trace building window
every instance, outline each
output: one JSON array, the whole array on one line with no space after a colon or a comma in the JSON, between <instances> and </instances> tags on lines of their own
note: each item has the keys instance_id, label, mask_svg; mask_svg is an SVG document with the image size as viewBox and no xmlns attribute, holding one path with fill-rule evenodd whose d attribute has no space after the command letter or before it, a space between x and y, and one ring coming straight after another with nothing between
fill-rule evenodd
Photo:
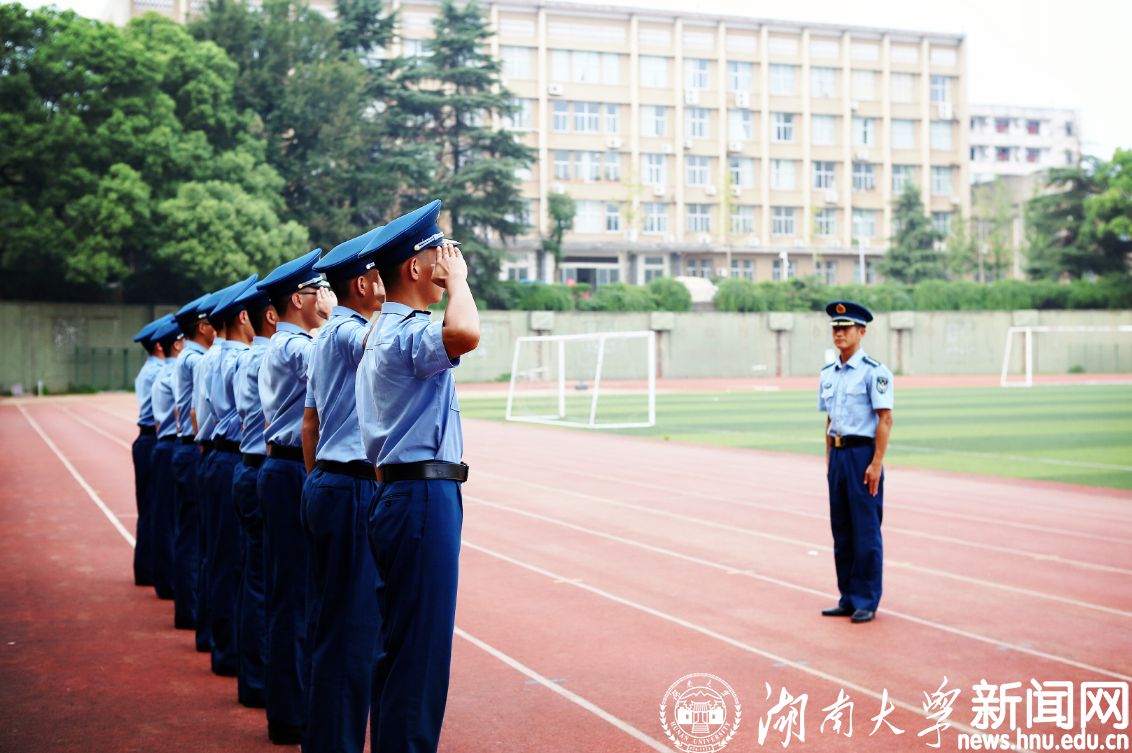
<instances>
[{"instance_id":1,"label":"building window","mask_svg":"<svg viewBox=\"0 0 1132 753\"><path fill-rule=\"evenodd\" d=\"M836 133L837 124L835 116L827 115L814 115L812 118L812 137L813 145L822 146L831 146L837 144Z\"/></svg>"},{"instance_id":2,"label":"building window","mask_svg":"<svg viewBox=\"0 0 1132 753\"><path fill-rule=\"evenodd\" d=\"M794 140L794 131L795 115L791 113L773 112L772 117L773 129L772 133L774 142L779 143L792 143Z\"/></svg>"},{"instance_id":3,"label":"building window","mask_svg":"<svg viewBox=\"0 0 1132 753\"><path fill-rule=\"evenodd\" d=\"M1028 134L1033 135L1039 135L1041 128L1041 124L1039 120L1035 120L1031 119L1026 121L1026 129Z\"/></svg>"},{"instance_id":4,"label":"building window","mask_svg":"<svg viewBox=\"0 0 1132 753\"><path fill-rule=\"evenodd\" d=\"M613 134L618 133L620 129L619 122L619 114L620 112L618 104L605 104L606 114L606 133Z\"/></svg>"},{"instance_id":5,"label":"building window","mask_svg":"<svg viewBox=\"0 0 1132 753\"><path fill-rule=\"evenodd\" d=\"M428 56L428 51L426 45L426 41L422 39L403 39L403 53L406 58L422 58Z\"/></svg>"},{"instance_id":6,"label":"building window","mask_svg":"<svg viewBox=\"0 0 1132 753\"><path fill-rule=\"evenodd\" d=\"M643 55L639 57L640 75L640 86L650 88L668 88L667 76L668 64L667 58L656 56L647 56Z\"/></svg>"},{"instance_id":7,"label":"building window","mask_svg":"<svg viewBox=\"0 0 1132 753\"><path fill-rule=\"evenodd\" d=\"M728 83L730 91L749 91L752 89L753 77L753 64L749 62L728 62Z\"/></svg>"},{"instance_id":8,"label":"building window","mask_svg":"<svg viewBox=\"0 0 1132 753\"><path fill-rule=\"evenodd\" d=\"M868 71L856 70L852 72L852 96L854 100L872 101L877 99L876 83L877 79L877 74L873 71Z\"/></svg>"},{"instance_id":9,"label":"building window","mask_svg":"<svg viewBox=\"0 0 1132 753\"><path fill-rule=\"evenodd\" d=\"M667 108L662 106L641 106L641 135L644 137L662 137L666 135Z\"/></svg>"},{"instance_id":10,"label":"building window","mask_svg":"<svg viewBox=\"0 0 1132 753\"><path fill-rule=\"evenodd\" d=\"M815 98L833 98L837 96L837 71L835 68L823 67L813 67L811 70L811 96Z\"/></svg>"},{"instance_id":11,"label":"building window","mask_svg":"<svg viewBox=\"0 0 1132 753\"><path fill-rule=\"evenodd\" d=\"M792 160L771 160L771 188L774 190L795 190L796 186L796 161Z\"/></svg>"},{"instance_id":12,"label":"building window","mask_svg":"<svg viewBox=\"0 0 1132 753\"><path fill-rule=\"evenodd\" d=\"M516 98L511 100L513 111L503 119L506 127L512 130L529 130L532 124L533 108L533 99Z\"/></svg>"},{"instance_id":13,"label":"building window","mask_svg":"<svg viewBox=\"0 0 1132 753\"><path fill-rule=\"evenodd\" d=\"M1010 128L1010 118L995 118L995 132L1001 134L1008 133Z\"/></svg>"},{"instance_id":14,"label":"building window","mask_svg":"<svg viewBox=\"0 0 1132 753\"><path fill-rule=\"evenodd\" d=\"M734 235L750 235L754 233L754 206L733 206L731 210L730 225L730 232Z\"/></svg>"},{"instance_id":15,"label":"building window","mask_svg":"<svg viewBox=\"0 0 1132 753\"><path fill-rule=\"evenodd\" d=\"M734 278L740 278L750 280L754 279L753 261L749 259L740 260L733 257L731 263L730 276Z\"/></svg>"},{"instance_id":16,"label":"building window","mask_svg":"<svg viewBox=\"0 0 1132 753\"><path fill-rule=\"evenodd\" d=\"M601 53L601 82L606 85L619 85L621 82L620 72L621 56L615 53Z\"/></svg>"},{"instance_id":17,"label":"building window","mask_svg":"<svg viewBox=\"0 0 1132 753\"><path fill-rule=\"evenodd\" d=\"M892 165L892 187L894 194L898 194L902 193L907 185L914 183L914 167L910 165Z\"/></svg>"},{"instance_id":18,"label":"building window","mask_svg":"<svg viewBox=\"0 0 1132 753\"><path fill-rule=\"evenodd\" d=\"M604 176L605 180L615 182L620 180L620 161L621 153L617 151L608 151L605 153Z\"/></svg>"},{"instance_id":19,"label":"building window","mask_svg":"<svg viewBox=\"0 0 1132 753\"><path fill-rule=\"evenodd\" d=\"M831 190L835 188L835 162L831 161L813 161L813 188L819 190Z\"/></svg>"},{"instance_id":20,"label":"building window","mask_svg":"<svg viewBox=\"0 0 1132 753\"><path fill-rule=\"evenodd\" d=\"M709 133L708 124L709 112L706 108L691 107L686 109L686 130L688 138L709 138Z\"/></svg>"},{"instance_id":21,"label":"building window","mask_svg":"<svg viewBox=\"0 0 1132 753\"><path fill-rule=\"evenodd\" d=\"M870 209L854 209L852 215L853 237L856 239L870 239L876 237L876 219L877 211Z\"/></svg>"},{"instance_id":22,"label":"building window","mask_svg":"<svg viewBox=\"0 0 1132 753\"><path fill-rule=\"evenodd\" d=\"M833 208L824 208L817 211L814 216L815 230L816 236L826 238L835 236L837 232L836 221L837 210Z\"/></svg>"},{"instance_id":23,"label":"building window","mask_svg":"<svg viewBox=\"0 0 1132 753\"><path fill-rule=\"evenodd\" d=\"M508 276L508 280L521 282L529 280L530 271L528 266L509 266L507 272Z\"/></svg>"},{"instance_id":24,"label":"building window","mask_svg":"<svg viewBox=\"0 0 1132 753\"><path fill-rule=\"evenodd\" d=\"M662 154L644 154L645 164L645 182L650 185L657 186L663 186L666 182L666 157Z\"/></svg>"},{"instance_id":25,"label":"building window","mask_svg":"<svg viewBox=\"0 0 1132 753\"><path fill-rule=\"evenodd\" d=\"M933 166L931 169L931 186L933 195L951 195L952 191L952 168L948 166Z\"/></svg>"},{"instance_id":26,"label":"building window","mask_svg":"<svg viewBox=\"0 0 1132 753\"><path fill-rule=\"evenodd\" d=\"M915 90L915 75L906 73L892 73L890 83L891 93L891 97L894 102L909 103L916 101Z\"/></svg>"},{"instance_id":27,"label":"building window","mask_svg":"<svg viewBox=\"0 0 1132 753\"><path fill-rule=\"evenodd\" d=\"M569 103L565 101L555 101L553 104L553 122L552 127L555 132L562 133L568 132L569 128Z\"/></svg>"},{"instance_id":28,"label":"building window","mask_svg":"<svg viewBox=\"0 0 1132 753\"><path fill-rule=\"evenodd\" d=\"M791 236L795 235L795 208L791 207L772 207L772 235L778 237Z\"/></svg>"},{"instance_id":29,"label":"building window","mask_svg":"<svg viewBox=\"0 0 1132 753\"><path fill-rule=\"evenodd\" d=\"M932 212L932 223L935 230L944 238L950 237L951 228L952 212Z\"/></svg>"},{"instance_id":30,"label":"building window","mask_svg":"<svg viewBox=\"0 0 1132 753\"><path fill-rule=\"evenodd\" d=\"M556 180L569 180L571 169L571 155L570 151L558 150L554 152L554 176Z\"/></svg>"},{"instance_id":31,"label":"building window","mask_svg":"<svg viewBox=\"0 0 1132 753\"><path fill-rule=\"evenodd\" d=\"M1011 147L1000 147L995 147L996 162L1009 162L1011 159Z\"/></svg>"},{"instance_id":32,"label":"building window","mask_svg":"<svg viewBox=\"0 0 1132 753\"><path fill-rule=\"evenodd\" d=\"M551 64L550 76L552 81L561 82L568 82L571 77L570 55L568 51L564 50L551 50Z\"/></svg>"},{"instance_id":33,"label":"building window","mask_svg":"<svg viewBox=\"0 0 1132 753\"><path fill-rule=\"evenodd\" d=\"M710 61L706 59L685 59L685 87L689 89L707 89L709 85L709 79Z\"/></svg>"},{"instance_id":34,"label":"building window","mask_svg":"<svg viewBox=\"0 0 1132 753\"><path fill-rule=\"evenodd\" d=\"M949 151L953 148L952 143L952 123L948 121L932 121L930 128L930 142L932 150Z\"/></svg>"},{"instance_id":35,"label":"building window","mask_svg":"<svg viewBox=\"0 0 1132 753\"><path fill-rule=\"evenodd\" d=\"M867 147L876 145L876 118L858 118L854 117L852 122L854 145Z\"/></svg>"},{"instance_id":36,"label":"building window","mask_svg":"<svg viewBox=\"0 0 1132 753\"><path fill-rule=\"evenodd\" d=\"M788 260L786 268L786 272L784 277L782 260L779 257L773 260L772 271L772 280L779 281L796 277L796 263L792 260Z\"/></svg>"},{"instance_id":37,"label":"building window","mask_svg":"<svg viewBox=\"0 0 1132 753\"><path fill-rule=\"evenodd\" d=\"M1065 122L1065 133L1066 137L1074 137L1074 126L1073 122Z\"/></svg>"},{"instance_id":38,"label":"building window","mask_svg":"<svg viewBox=\"0 0 1132 753\"><path fill-rule=\"evenodd\" d=\"M693 233L711 233L710 216L711 205L707 204L689 203L687 206L687 212L688 232Z\"/></svg>"},{"instance_id":39,"label":"building window","mask_svg":"<svg viewBox=\"0 0 1132 753\"><path fill-rule=\"evenodd\" d=\"M819 261L815 263L815 274L825 285L835 285L837 282L837 261Z\"/></svg>"},{"instance_id":40,"label":"building window","mask_svg":"<svg viewBox=\"0 0 1132 753\"><path fill-rule=\"evenodd\" d=\"M515 80L529 80L534 78L532 62L532 48L525 47L503 46L501 50L503 65L502 74L506 79Z\"/></svg>"},{"instance_id":41,"label":"building window","mask_svg":"<svg viewBox=\"0 0 1132 753\"><path fill-rule=\"evenodd\" d=\"M592 182L600 180L601 176L603 156L603 152L593 151L578 151L574 153L575 161L575 179L587 182Z\"/></svg>"},{"instance_id":42,"label":"building window","mask_svg":"<svg viewBox=\"0 0 1132 753\"><path fill-rule=\"evenodd\" d=\"M874 260L866 260L864 272L864 277L863 281L867 284L876 284L876 272ZM856 261L854 264L854 273L853 282L861 282L862 278L860 262Z\"/></svg>"},{"instance_id":43,"label":"building window","mask_svg":"<svg viewBox=\"0 0 1132 753\"><path fill-rule=\"evenodd\" d=\"M777 96L795 96L795 77L797 66L780 64L770 64L770 94Z\"/></svg>"},{"instance_id":44,"label":"building window","mask_svg":"<svg viewBox=\"0 0 1132 753\"><path fill-rule=\"evenodd\" d=\"M742 188L751 188L754 184L754 162L753 158L743 157L731 157L729 160L729 166L731 185Z\"/></svg>"},{"instance_id":45,"label":"building window","mask_svg":"<svg viewBox=\"0 0 1132 753\"><path fill-rule=\"evenodd\" d=\"M946 76L936 75L932 75L930 81L930 91L931 101L937 103L946 103L951 101L951 78Z\"/></svg>"},{"instance_id":46,"label":"building window","mask_svg":"<svg viewBox=\"0 0 1132 753\"><path fill-rule=\"evenodd\" d=\"M607 232L620 232L621 228L621 215L620 204L613 202L608 202L605 206L605 228Z\"/></svg>"},{"instance_id":47,"label":"building window","mask_svg":"<svg viewBox=\"0 0 1132 753\"><path fill-rule=\"evenodd\" d=\"M915 121L903 119L895 119L891 121L892 125L892 147L895 149L915 149Z\"/></svg>"},{"instance_id":48,"label":"building window","mask_svg":"<svg viewBox=\"0 0 1132 753\"><path fill-rule=\"evenodd\" d=\"M690 155L686 157L686 185L691 186L706 186L710 181L709 158L705 156Z\"/></svg>"},{"instance_id":49,"label":"building window","mask_svg":"<svg viewBox=\"0 0 1132 753\"><path fill-rule=\"evenodd\" d=\"M853 162L852 187L855 192L875 190L875 164L864 162Z\"/></svg>"},{"instance_id":50,"label":"building window","mask_svg":"<svg viewBox=\"0 0 1132 753\"><path fill-rule=\"evenodd\" d=\"M667 233L668 229L667 221L668 217L667 212L667 204L660 202L646 202L644 205L644 224L643 231L646 233Z\"/></svg>"},{"instance_id":51,"label":"building window","mask_svg":"<svg viewBox=\"0 0 1132 753\"><path fill-rule=\"evenodd\" d=\"M601 104L594 102L574 102L574 130L578 133L599 133L601 124Z\"/></svg>"},{"instance_id":52,"label":"building window","mask_svg":"<svg viewBox=\"0 0 1132 753\"><path fill-rule=\"evenodd\" d=\"M665 266L663 257L646 257L643 266L643 280L646 284L654 279L665 276Z\"/></svg>"},{"instance_id":53,"label":"building window","mask_svg":"<svg viewBox=\"0 0 1132 753\"><path fill-rule=\"evenodd\" d=\"M753 140L754 136L753 123L753 115L752 111L744 109L728 110L729 126L729 138L733 140L748 141Z\"/></svg>"},{"instance_id":54,"label":"building window","mask_svg":"<svg viewBox=\"0 0 1132 753\"><path fill-rule=\"evenodd\" d=\"M602 215L603 203L599 201L585 200L577 200L575 204L574 231L578 233L597 233L601 232L603 221Z\"/></svg>"}]
</instances>

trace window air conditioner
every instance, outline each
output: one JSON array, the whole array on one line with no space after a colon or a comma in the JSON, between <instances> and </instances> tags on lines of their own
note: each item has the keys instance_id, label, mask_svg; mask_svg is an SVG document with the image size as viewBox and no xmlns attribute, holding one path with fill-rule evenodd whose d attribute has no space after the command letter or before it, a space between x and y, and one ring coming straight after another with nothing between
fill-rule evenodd
<instances>
[{"instance_id":1,"label":"window air conditioner","mask_svg":"<svg viewBox=\"0 0 1132 753\"><path fill-rule=\"evenodd\" d=\"M616 137L612 137L607 140L607 147L611 149L620 149L622 146L622 142L620 138Z\"/></svg>"},{"instance_id":2,"label":"window air conditioner","mask_svg":"<svg viewBox=\"0 0 1132 753\"><path fill-rule=\"evenodd\" d=\"M736 91L734 97L736 107L745 108L750 106L750 93L746 91Z\"/></svg>"},{"instance_id":3,"label":"window air conditioner","mask_svg":"<svg viewBox=\"0 0 1132 753\"><path fill-rule=\"evenodd\" d=\"M657 184L652 186L653 195L660 197L664 196L666 192L664 186L660 184Z\"/></svg>"},{"instance_id":4,"label":"window air conditioner","mask_svg":"<svg viewBox=\"0 0 1132 753\"><path fill-rule=\"evenodd\" d=\"M717 189L715 185L711 185L709 184L704 187L705 194L709 196L713 196L717 194Z\"/></svg>"},{"instance_id":5,"label":"window air conditioner","mask_svg":"<svg viewBox=\"0 0 1132 753\"><path fill-rule=\"evenodd\" d=\"M701 245L709 245L712 240L711 236L707 234L700 234L697 239Z\"/></svg>"},{"instance_id":6,"label":"window air conditioner","mask_svg":"<svg viewBox=\"0 0 1132 753\"><path fill-rule=\"evenodd\" d=\"M728 145L728 152L741 152L743 149L743 143L740 141L730 141Z\"/></svg>"},{"instance_id":7,"label":"window air conditioner","mask_svg":"<svg viewBox=\"0 0 1132 753\"><path fill-rule=\"evenodd\" d=\"M836 190L826 190L825 195L825 202L828 204L837 204L838 200L838 194Z\"/></svg>"},{"instance_id":8,"label":"window air conditioner","mask_svg":"<svg viewBox=\"0 0 1132 753\"><path fill-rule=\"evenodd\" d=\"M740 198L742 194L742 187L738 185L731 185L731 191L733 198Z\"/></svg>"},{"instance_id":9,"label":"window air conditioner","mask_svg":"<svg viewBox=\"0 0 1132 753\"><path fill-rule=\"evenodd\" d=\"M549 96L562 96L564 92L563 86L560 84L550 84L547 89Z\"/></svg>"},{"instance_id":10,"label":"window air conditioner","mask_svg":"<svg viewBox=\"0 0 1132 753\"><path fill-rule=\"evenodd\" d=\"M684 93L684 100L685 104L696 105L699 103L700 96L699 90L695 89L686 89Z\"/></svg>"}]
</instances>

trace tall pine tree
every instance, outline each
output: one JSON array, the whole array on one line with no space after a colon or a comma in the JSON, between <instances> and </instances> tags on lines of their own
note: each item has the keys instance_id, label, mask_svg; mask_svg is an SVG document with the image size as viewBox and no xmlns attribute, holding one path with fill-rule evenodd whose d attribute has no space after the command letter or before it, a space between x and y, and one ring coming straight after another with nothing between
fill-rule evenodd
<instances>
[{"instance_id":1,"label":"tall pine tree","mask_svg":"<svg viewBox=\"0 0 1132 753\"><path fill-rule=\"evenodd\" d=\"M941 238L924 211L919 189L909 183L896 202L894 209L894 224L898 228L891 245L880 265L880 271L886 278L910 284L930 279L944 279L946 275L943 254L934 247Z\"/></svg>"},{"instance_id":2,"label":"tall pine tree","mask_svg":"<svg viewBox=\"0 0 1132 753\"><path fill-rule=\"evenodd\" d=\"M441 198L448 214L453 237L461 241L469 264L470 283L475 294L492 306L503 302L499 276L502 257L501 245L525 229L515 218L521 215L522 205L517 170L530 164L534 152L496 125L500 118L513 112L512 96L500 83L501 64L490 56L488 48L492 32L475 0L460 8L450 0L444 0L434 24L435 37L426 43L426 54L404 72L403 77L412 87L397 104L402 113L411 116L410 127L416 140L432 150L433 175L429 185L420 185L417 199Z\"/></svg>"}]
</instances>

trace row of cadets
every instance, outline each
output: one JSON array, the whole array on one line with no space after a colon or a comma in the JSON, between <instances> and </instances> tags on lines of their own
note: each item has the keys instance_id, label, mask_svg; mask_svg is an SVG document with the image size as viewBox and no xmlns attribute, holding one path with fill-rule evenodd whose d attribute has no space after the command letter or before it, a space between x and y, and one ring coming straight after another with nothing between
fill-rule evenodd
<instances>
[{"instance_id":1,"label":"row of cadets","mask_svg":"<svg viewBox=\"0 0 1132 753\"><path fill-rule=\"evenodd\" d=\"M151 455L157 439L152 402L152 386L164 363L164 352L155 334L173 319L170 315L149 322L132 339L147 351L147 357L135 379L135 393L138 403L139 412L137 424L139 432L131 447L134 471L137 517L133 568L135 584L141 586L154 585L151 525L151 510L152 498L150 494Z\"/></svg>"},{"instance_id":2,"label":"row of cadets","mask_svg":"<svg viewBox=\"0 0 1132 753\"><path fill-rule=\"evenodd\" d=\"M155 332L156 351L164 360L152 383L150 397L157 438L150 456L150 470L148 480L152 561L153 583L156 594L160 599L171 600L174 595L174 540L176 529L175 485L172 469L172 461L177 439L177 423L174 416L175 406L173 376L176 364L184 346L184 340L178 323L170 316L168 322Z\"/></svg>"}]
</instances>

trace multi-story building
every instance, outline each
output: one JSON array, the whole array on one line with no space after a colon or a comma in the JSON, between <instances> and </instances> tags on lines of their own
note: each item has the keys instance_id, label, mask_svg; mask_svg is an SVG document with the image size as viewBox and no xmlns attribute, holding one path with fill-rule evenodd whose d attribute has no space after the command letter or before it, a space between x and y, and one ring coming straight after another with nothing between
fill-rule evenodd
<instances>
[{"instance_id":1,"label":"multi-story building","mask_svg":"<svg viewBox=\"0 0 1132 753\"><path fill-rule=\"evenodd\" d=\"M1081 145L1079 116L1075 110L1065 109L984 105L972 104L970 108L969 124L970 174L972 183L989 182L1000 176L1023 176L1051 167L1077 165L1081 156Z\"/></svg>"}]
</instances>

